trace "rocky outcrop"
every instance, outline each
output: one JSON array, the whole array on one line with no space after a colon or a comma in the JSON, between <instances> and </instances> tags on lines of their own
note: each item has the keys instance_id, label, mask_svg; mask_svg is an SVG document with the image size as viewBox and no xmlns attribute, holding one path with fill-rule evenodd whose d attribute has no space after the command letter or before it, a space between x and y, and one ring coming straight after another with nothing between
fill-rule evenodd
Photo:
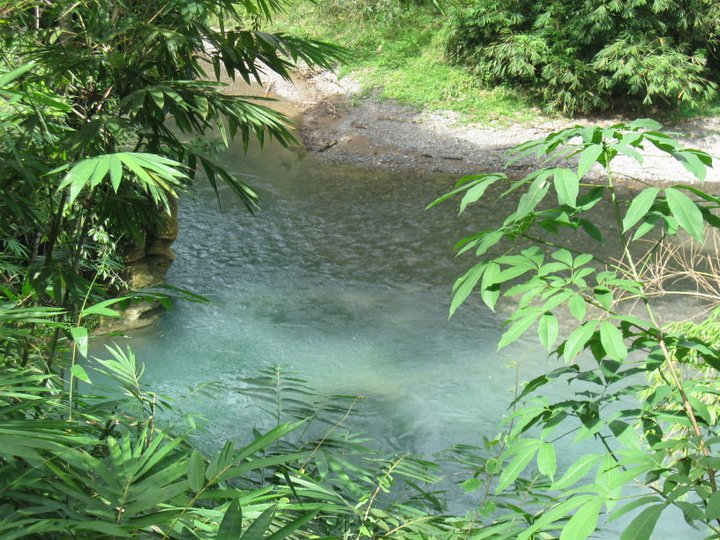
<instances>
[{"instance_id":1,"label":"rocky outcrop","mask_svg":"<svg viewBox=\"0 0 720 540\"><path fill-rule=\"evenodd\" d=\"M159 224L154 231L149 231L140 239L125 247L123 258L125 265L126 279L130 289L136 291L164 283L166 273L176 257L171 246L177 238L179 231L176 200L171 200L171 213L163 215ZM105 318L95 332L102 334L131 331L153 325L163 317L164 309L159 301L133 301L129 306L117 310L120 316L116 318Z\"/></svg>"}]
</instances>

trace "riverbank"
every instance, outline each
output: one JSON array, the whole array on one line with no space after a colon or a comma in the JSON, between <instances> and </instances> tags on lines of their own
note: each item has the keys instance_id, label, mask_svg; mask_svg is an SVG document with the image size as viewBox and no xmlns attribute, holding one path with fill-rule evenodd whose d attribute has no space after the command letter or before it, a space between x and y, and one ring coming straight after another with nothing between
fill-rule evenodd
<instances>
[{"instance_id":1,"label":"riverbank","mask_svg":"<svg viewBox=\"0 0 720 540\"><path fill-rule=\"evenodd\" d=\"M306 149L324 160L335 163L348 163L371 168L381 168L399 173L428 172L444 172L457 175L509 169L505 166L508 150L524 141L544 136L553 131L577 124L597 124L610 125L621 122L622 118L593 118L545 121L517 124L507 127L466 123L460 114L448 111L430 112L380 99L377 95L367 93L351 78L339 78L329 71L307 72L299 71L292 83L276 77L265 81L266 95L284 102L283 111L295 118L298 134ZM677 162L650 150L645 153L643 166L631 159L617 160L618 172L627 178L648 182L690 182L693 177ZM679 138L686 146L700 149L720 157L720 117L687 120L664 128L680 134ZM521 173L535 165L529 161L513 164L509 172ZM708 175L707 181L720 182L719 168Z\"/></svg>"}]
</instances>

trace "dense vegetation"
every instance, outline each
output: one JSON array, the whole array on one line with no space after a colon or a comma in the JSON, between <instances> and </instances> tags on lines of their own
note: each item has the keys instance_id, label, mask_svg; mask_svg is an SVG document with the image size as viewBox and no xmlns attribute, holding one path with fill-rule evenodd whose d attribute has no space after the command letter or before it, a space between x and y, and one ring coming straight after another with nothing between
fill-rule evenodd
<instances>
[{"instance_id":1,"label":"dense vegetation","mask_svg":"<svg viewBox=\"0 0 720 540\"><path fill-rule=\"evenodd\" d=\"M470 120L512 122L541 119L540 108L547 114L581 114L611 109L642 114L684 115L705 114L717 109L717 92L720 48L720 7L712 0L681 2L638 1L630 2L583 1L519 2L506 1L410 2L399 0L321 0L317 3L298 0L297 8L281 16L282 25L291 25L306 34L346 44L355 53L348 69L368 87L380 89L381 95L419 106L452 109L466 114Z\"/></svg>"},{"instance_id":2,"label":"dense vegetation","mask_svg":"<svg viewBox=\"0 0 720 540\"><path fill-rule=\"evenodd\" d=\"M679 508L685 520L704 537L720 538L717 446L720 441L716 382L720 364L718 309L706 319L707 307L700 309L702 323L661 323L657 302L668 294L717 306L719 277L714 253L703 254L700 247L720 224L717 216L720 200L691 184L644 187L627 198L619 188L613 160L625 156L642 163L644 151L659 152L682 164L697 182L704 179L714 160L704 152L686 149L659 130L661 126L650 119L605 127L575 126L516 147L515 158L533 154L549 161L572 157L572 161L540 169L515 182L503 174L479 174L462 179L450 196L461 194L460 212L484 199L491 184L508 184L502 197L521 189L518 205L498 229L482 231L459 242L461 253L473 252L482 259L455 282L452 313L477 289L483 302L493 310L501 297L512 298L515 305L498 346L505 347L533 328L546 350L565 362L527 383L515 400L508 433L501 437L500 465L494 465L498 478L492 487L499 492L513 484L532 463L550 483L539 489L553 501L542 513L531 517L521 510L482 530L488 537L529 539L545 530L566 540L588 537L602 521L612 522L634 512L622 531L621 539L649 539L660 516L670 507ZM597 440L596 451L584 455L557 475L557 456L564 447L591 439ZM592 208L609 203L617 220L609 228L593 221ZM567 383L560 399L547 397L541 391L558 380ZM585 185L582 179L597 165L605 172L605 181ZM605 241L617 246L617 258L599 257L597 247ZM561 331L561 319L567 314L575 321L572 328ZM567 232L586 237L586 243L570 243Z\"/></svg>"},{"instance_id":3,"label":"dense vegetation","mask_svg":"<svg viewBox=\"0 0 720 540\"><path fill-rule=\"evenodd\" d=\"M510 0L490 1L478 0L455 13L448 45L450 57L470 65L481 79L490 84L498 83L531 89L540 96L546 107L568 113L585 113L610 108L630 97L646 105L655 103L671 107L683 102L695 105L715 97L720 79L720 8L714 0L674 2L652 0L624 1L556 1L516 2Z\"/></svg>"},{"instance_id":4,"label":"dense vegetation","mask_svg":"<svg viewBox=\"0 0 720 540\"><path fill-rule=\"evenodd\" d=\"M266 434L248 432L244 444L230 442L204 456L187 442L195 422L167 423L169 404L142 385L142 365L131 352L110 347L101 358L88 359L88 333L99 316L114 317L118 293L127 291L121 262L124 250L143 241L173 209L173 202L195 175L228 183L250 207L256 195L214 159L213 150L237 135L244 141L269 135L287 144L292 138L282 116L252 100L229 94L219 81L222 73L248 81L259 78L259 69L271 69L285 77L296 60L325 67L344 55L338 47L259 30L280 4L250 1L240 5L222 0L159 2L30 1L0 3L0 226L0 537L5 538L286 538L301 530L303 536L375 535L373 530L444 530L443 520L427 516L420 505L389 511L404 499L378 501L378 494L394 485L393 478L408 478L415 482L436 481L425 465L405 456L385 460L357 455L363 466L353 465L342 445L333 459L334 431L316 427L320 421L335 424L346 411L330 399L317 400L295 380L287 393L300 392L307 406L299 412L291 408L276 417L277 427ZM259 382L255 394L273 386ZM286 398L278 393L276 411Z\"/></svg>"},{"instance_id":5,"label":"dense vegetation","mask_svg":"<svg viewBox=\"0 0 720 540\"><path fill-rule=\"evenodd\" d=\"M713 160L707 153L684 149L649 119L607 127L573 127L520 146L516 154L569 159L514 180L500 173L469 176L438 202L462 194L461 212L483 200L491 184L506 184L506 194L522 191L517 208L497 230L480 232L460 242L460 250L483 258L456 282L453 312L475 292L492 309L502 297L519 299L499 346L535 328L542 344L566 362L522 387L502 432L482 449L457 446L445 455L468 492L476 493L476 510L463 517L446 515L444 496L434 490L442 471L437 464L407 455L381 457L342 425L357 405L353 397L319 396L300 379L272 369L231 388L200 385L194 391L243 392L254 397L275 425L268 433L250 432L246 440L199 451L193 418L170 414L171 405L142 384L142 365L131 352L111 347L99 358L87 359L89 330L97 316L111 317L125 287L121 264L122 250L148 236L194 176L228 182L250 207L255 194L214 159L213 150L235 135L291 139L282 117L254 101L222 91L221 74L256 79L261 63L285 77L296 59L324 67L345 55L339 47L259 30L281 4L261 1L181 0L170 2L25 1L0 4L0 254L0 537L5 538L465 538L586 538L607 521L629 516L621 538L648 539L662 513L674 506L702 535L720 539L717 372L720 368L716 315L700 323L660 324L654 303L681 277L687 286L670 291L717 304L719 278L713 258L694 249L717 226L720 199L692 185L646 186L626 198L616 185L613 160L620 155L641 162L644 149L664 153L701 182ZM620 246L619 260L607 260L565 244L564 230ZM596 450L562 470L556 457L571 440L597 440ZM615 210L616 226L601 233L589 212L604 200ZM567 382L567 397L554 402L538 393L553 381ZM593 167L606 171L603 183L589 186L584 179ZM559 321L564 309L577 321L577 329L564 333ZM638 302L641 314L624 308Z\"/></svg>"}]
</instances>

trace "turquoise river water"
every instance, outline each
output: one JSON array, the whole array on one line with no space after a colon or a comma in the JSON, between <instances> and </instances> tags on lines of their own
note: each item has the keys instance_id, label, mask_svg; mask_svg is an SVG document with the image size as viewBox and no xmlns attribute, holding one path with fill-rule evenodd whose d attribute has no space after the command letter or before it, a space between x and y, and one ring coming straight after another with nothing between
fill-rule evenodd
<instances>
[{"instance_id":1,"label":"turquoise river water","mask_svg":"<svg viewBox=\"0 0 720 540\"><path fill-rule=\"evenodd\" d=\"M548 358L533 336L499 352L495 348L501 332L502 314L494 314L476 302L464 307L448 321L451 284L473 261L454 257L453 243L463 236L492 224L506 210L496 205L475 209L459 220L454 201L425 212L425 205L449 189L455 179L446 175L393 174L322 163L301 153L271 147L263 152L229 153L223 159L260 192L262 209L251 216L226 188L217 199L212 189L201 183L181 201L180 237L174 247L178 257L168 274L168 282L209 298L209 304L178 303L157 326L134 333L128 342L146 367L145 382L159 392L177 400L178 407L206 416L208 444L230 438L243 440L253 427L270 427L249 396L223 391L194 395L191 389L202 382L233 383L237 378L256 375L261 367L281 364L324 394L362 394L364 414L352 421L385 448L429 454L459 442L475 444L496 433L517 384L558 363ZM679 537L665 526L656 538ZM587 450L571 448L566 459ZM680 538L694 537L685 530Z\"/></svg>"}]
</instances>

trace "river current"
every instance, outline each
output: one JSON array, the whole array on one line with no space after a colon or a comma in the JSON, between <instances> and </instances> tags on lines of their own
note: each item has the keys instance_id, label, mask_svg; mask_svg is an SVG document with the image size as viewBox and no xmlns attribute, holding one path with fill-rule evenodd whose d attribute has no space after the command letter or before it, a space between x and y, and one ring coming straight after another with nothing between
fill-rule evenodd
<instances>
[{"instance_id":1,"label":"river current","mask_svg":"<svg viewBox=\"0 0 720 540\"><path fill-rule=\"evenodd\" d=\"M428 455L458 443L478 444L497 433L517 385L559 363L546 355L533 335L497 352L503 317L473 300L448 319L452 282L474 262L471 257L455 258L453 244L462 237L490 226L511 210L496 203L479 206L458 217L456 201L425 211L427 204L450 189L456 178L445 175L400 174L324 163L303 152L271 147L262 150L228 152L222 159L260 194L261 209L251 215L225 186L217 194L201 180L182 200L180 208L180 236L174 247L177 257L167 276L168 283L207 297L208 304L178 302L157 326L133 333L128 342L145 366L145 384L173 400L177 410L205 416L203 442L210 449L228 438L246 442L253 428L268 429L274 425L252 397L231 390L241 378L256 376L262 368L279 365L287 373L304 379L321 394L362 395L361 412L345 420L356 430L366 432L378 447ZM579 447L558 458L561 466L587 450ZM220 388L197 393L198 384L220 382Z\"/></svg>"},{"instance_id":2,"label":"river current","mask_svg":"<svg viewBox=\"0 0 720 540\"><path fill-rule=\"evenodd\" d=\"M476 303L462 308L448 321L451 284L473 261L454 257L453 243L484 226L482 213L459 220L455 201L425 211L426 205L451 187L454 177L385 173L323 163L301 153L274 147L247 155L229 153L223 159L260 193L261 208L252 216L225 186L218 196L203 182L181 201L179 238L174 247L177 257L167 276L168 282L209 298L209 304L178 303L157 326L132 335L131 347L146 366L145 381L166 395L179 397L201 382L233 383L237 378L257 374L259 368L279 365L322 393L362 395L367 426L385 447L413 452L431 453L457 442L478 443L483 436L493 436L512 396L517 378L524 380L551 362L532 339L497 353L502 318ZM192 400L198 410L211 418L211 433L220 440L249 434L248 425L254 423L252 401L232 393L219 393L211 399ZM499 209L493 206L486 217L498 216Z\"/></svg>"}]
</instances>

